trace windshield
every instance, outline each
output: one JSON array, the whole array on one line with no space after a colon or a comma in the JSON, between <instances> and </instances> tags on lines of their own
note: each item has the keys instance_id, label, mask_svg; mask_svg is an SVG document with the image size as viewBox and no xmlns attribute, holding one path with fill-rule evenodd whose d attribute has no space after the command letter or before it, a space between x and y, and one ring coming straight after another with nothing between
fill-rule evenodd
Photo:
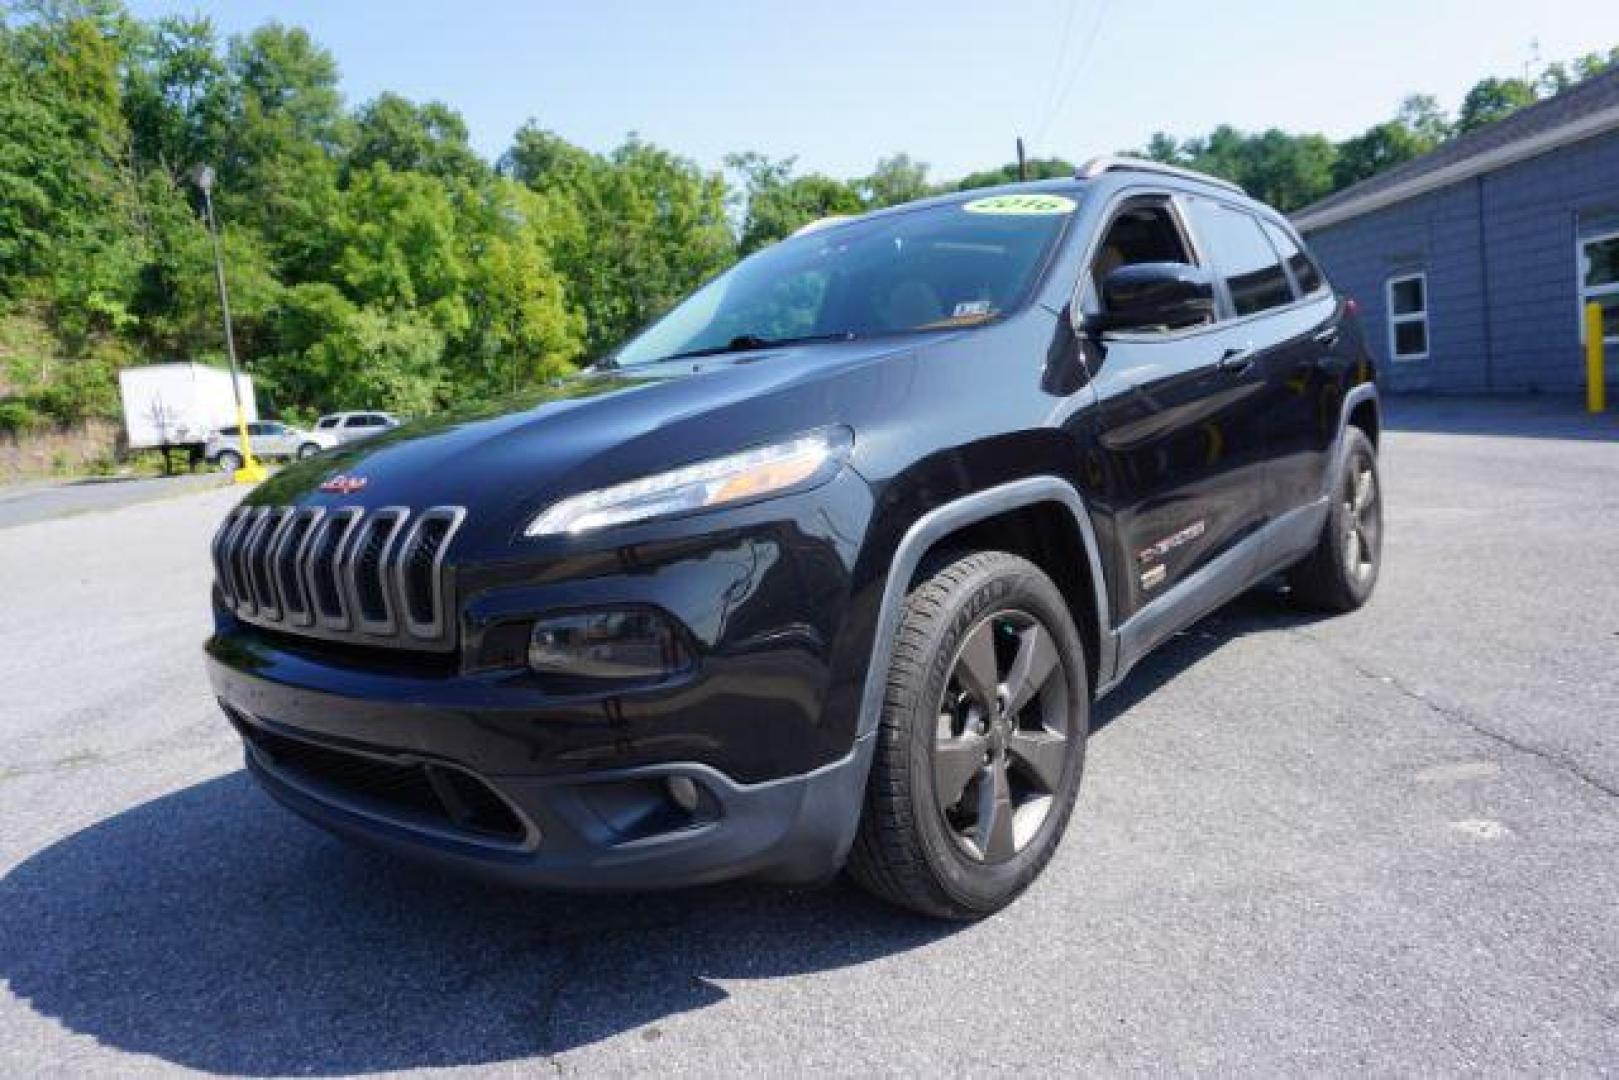
<instances>
[{"instance_id":1,"label":"windshield","mask_svg":"<svg viewBox=\"0 0 1619 1080\"><path fill-rule=\"evenodd\" d=\"M984 197L856 222L793 238L753 255L704 286L626 345L613 359L626 367L680 356L808 338L844 339L895 332L966 327L986 323L1016 307L1034 282L1050 250L1078 204L1075 197L1041 192Z\"/></svg>"}]
</instances>

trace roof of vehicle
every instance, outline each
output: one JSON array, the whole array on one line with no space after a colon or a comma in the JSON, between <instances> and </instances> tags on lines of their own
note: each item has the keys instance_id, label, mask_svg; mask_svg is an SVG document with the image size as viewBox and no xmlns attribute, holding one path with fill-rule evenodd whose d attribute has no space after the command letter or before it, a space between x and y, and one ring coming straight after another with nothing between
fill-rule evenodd
<instances>
[{"instance_id":1,"label":"roof of vehicle","mask_svg":"<svg viewBox=\"0 0 1619 1080\"><path fill-rule=\"evenodd\" d=\"M375 409L361 409L322 414L316 422L323 422L329 420L342 419L354 416L367 415L378 415L386 417L393 417L393 414L385 410Z\"/></svg>"},{"instance_id":2,"label":"roof of vehicle","mask_svg":"<svg viewBox=\"0 0 1619 1080\"><path fill-rule=\"evenodd\" d=\"M1249 202L1253 201L1240 186L1228 181L1192 170L1129 156L1115 155L1092 158L1078 168L1073 176L1051 178L949 192L852 216L837 216L818 220L795 235L869 221L930 207L951 205L999 195L1047 192L1057 194L1081 192L1108 179L1115 179L1121 184L1146 177L1176 190L1204 190Z\"/></svg>"}]
</instances>

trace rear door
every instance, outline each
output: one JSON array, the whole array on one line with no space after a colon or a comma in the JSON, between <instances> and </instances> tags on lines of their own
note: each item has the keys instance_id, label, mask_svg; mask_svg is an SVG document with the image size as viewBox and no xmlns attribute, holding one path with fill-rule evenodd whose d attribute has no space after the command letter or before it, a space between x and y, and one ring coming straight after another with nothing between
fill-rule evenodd
<instances>
[{"instance_id":1,"label":"rear door","mask_svg":"<svg viewBox=\"0 0 1619 1080\"><path fill-rule=\"evenodd\" d=\"M1301 301L1293 272L1284 263L1283 250L1269 234L1277 229L1245 206L1202 197L1190 200L1189 211L1201 242L1215 261L1226 289L1231 332L1252 367L1246 374L1255 392L1250 399L1251 423L1262 444L1265 461L1263 482L1256 481L1254 496L1260 502L1259 519L1268 523L1306 500L1307 480L1319 484L1322 449L1318 441L1322 404L1319 361L1324 348L1331 348L1334 304L1318 287L1312 300Z\"/></svg>"},{"instance_id":2,"label":"rear door","mask_svg":"<svg viewBox=\"0 0 1619 1080\"><path fill-rule=\"evenodd\" d=\"M1353 361L1339 304L1320 271L1291 232L1280 223L1262 218L1260 223L1291 278L1296 303L1274 315L1281 344L1267 360L1265 409L1270 447L1269 492L1271 517L1277 517L1319 500L1324 489L1330 455L1338 430L1340 409Z\"/></svg>"},{"instance_id":3,"label":"rear door","mask_svg":"<svg viewBox=\"0 0 1619 1080\"><path fill-rule=\"evenodd\" d=\"M1127 617L1166 595L1257 530L1262 515L1263 435L1255 407L1262 385L1251 340L1223 318L1202 326L1102 334L1090 359L1098 402L1097 448L1107 478L1094 497L1106 500L1123 580L1114 582L1120 615ZM1180 199L1163 195L1129 198L1114 211L1091 260L1082 308L1099 311L1099 282L1115 267L1140 262L1208 263L1207 255L1189 232Z\"/></svg>"}]
</instances>

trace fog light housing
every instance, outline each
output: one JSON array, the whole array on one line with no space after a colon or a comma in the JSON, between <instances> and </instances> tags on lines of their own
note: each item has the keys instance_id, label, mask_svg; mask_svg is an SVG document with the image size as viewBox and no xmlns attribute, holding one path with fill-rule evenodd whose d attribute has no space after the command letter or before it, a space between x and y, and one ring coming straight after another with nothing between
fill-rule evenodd
<instances>
[{"instance_id":1,"label":"fog light housing","mask_svg":"<svg viewBox=\"0 0 1619 1080\"><path fill-rule=\"evenodd\" d=\"M674 625L667 617L652 609L610 609L564 614L542 618L533 625L528 648L528 665L537 674L579 679L634 681L662 679L689 668L691 657Z\"/></svg>"}]
</instances>

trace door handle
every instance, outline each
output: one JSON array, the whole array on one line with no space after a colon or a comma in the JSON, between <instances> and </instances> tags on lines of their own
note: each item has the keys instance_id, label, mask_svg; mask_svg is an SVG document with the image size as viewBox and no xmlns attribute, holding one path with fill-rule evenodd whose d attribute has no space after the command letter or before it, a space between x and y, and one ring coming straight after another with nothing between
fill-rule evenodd
<instances>
[{"instance_id":1,"label":"door handle","mask_svg":"<svg viewBox=\"0 0 1619 1080\"><path fill-rule=\"evenodd\" d=\"M1252 344L1247 344L1240 347L1227 348L1217 362L1216 367L1219 372L1226 374L1239 375L1248 371L1253 365L1255 361L1255 352Z\"/></svg>"}]
</instances>

